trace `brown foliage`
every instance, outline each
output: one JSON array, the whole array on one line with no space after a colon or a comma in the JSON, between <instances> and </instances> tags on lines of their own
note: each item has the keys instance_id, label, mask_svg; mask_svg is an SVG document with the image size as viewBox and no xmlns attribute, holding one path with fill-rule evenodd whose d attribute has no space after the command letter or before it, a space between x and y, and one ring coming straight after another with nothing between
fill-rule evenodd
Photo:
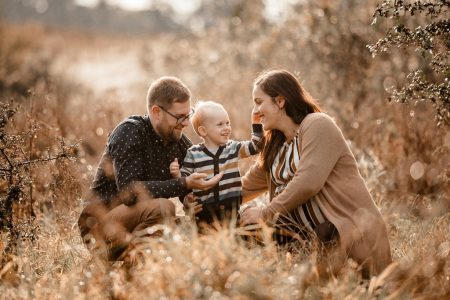
<instances>
[{"instance_id":1,"label":"brown foliage","mask_svg":"<svg viewBox=\"0 0 450 300\"><path fill-rule=\"evenodd\" d=\"M73 298L98 297L129 298L147 295L175 298L197 298L224 297L240 299L316 298L429 297L448 295L449 224L450 136L447 130L435 126L433 108L421 102L411 106L385 102L390 87L403 84L411 67L422 63L420 57L405 50L396 50L373 59L366 46L377 41L387 28L379 22L369 27L377 1L318 1L300 2L293 6L284 22L272 23L261 17L261 1L233 1L232 17L217 17L215 27L197 28L187 35L168 34L134 38L111 36L97 36L32 26L2 26L0 50L0 82L5 128L3 136L21 136L19 140L2 149L17 149L1 157L1 199L23 199L13 210L21 234L36 228L34 241L18 239L17 255L11 254L0 269L0 292L3 297L42 298L68 297ZM200 238L188 224L177 229L167 228L162 237L145 241L140 249L143 259L134 269L127 270L119 265L106 265L89 256L81 241L75 224L81 207L81 199L91 180L108 133L128 113L145 114L145 91L150 80L163 75L176 75L187 83L196 98L221 101L229 111L236 139L249 137L252 81L262 69L284 67L298 74L303 84L338 123L349 141L363 175L388 224L395 263L381 275L369 281L361 281L356 265L350 262L333 278L320 278L318 269L321 263L318 248L299 246L294 250L278 249L269 243L267 247L245 247L231 227ZM65 151L77 159L25 164L12 183L21 183L19 196L14 191L8 171L11 165L57 157ZM63 149L57 137L63 137L66 145L81 139L80 146L73 150ZM95 73L96 69L113 71L112 64L121 66L118 77L112 73ZM108 80L117 85L133 76L137 79L119 87L106 88ZM5 232L0 236L0 251L4 252L9 238ZM36 216L34 223L26 223L32 210ZM14 96L14 109L4 103ZM82 72L85 65L93 68ZM14 123L9 119L15 113Z\"/></svg>"}]
</instances>

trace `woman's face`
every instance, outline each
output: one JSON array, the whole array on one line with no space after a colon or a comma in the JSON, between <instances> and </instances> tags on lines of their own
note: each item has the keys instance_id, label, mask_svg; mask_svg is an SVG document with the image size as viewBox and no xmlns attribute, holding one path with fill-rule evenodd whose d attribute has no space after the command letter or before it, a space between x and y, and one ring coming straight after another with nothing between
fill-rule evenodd
<instances>
[{"instance_id":1,"label":"woman's face","mask_svg":"<svg viewBox=\"0 0 450 300\"><path fill-rule=\"evenodd\" d=\"M267 94L256 84L253 89L252 95L253 97L254 107L253 111L258 115L263 126L264 130L269 130L278 129L279 120L281 115L281 111L279 107L272 99L272 97Z\"/></svg>"}]
</instances>

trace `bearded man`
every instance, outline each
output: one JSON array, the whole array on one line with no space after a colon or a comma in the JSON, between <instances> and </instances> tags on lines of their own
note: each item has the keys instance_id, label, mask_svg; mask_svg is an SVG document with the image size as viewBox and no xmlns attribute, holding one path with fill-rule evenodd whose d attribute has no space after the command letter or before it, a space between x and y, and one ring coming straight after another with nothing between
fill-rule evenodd
<instances>
[{"instance_id":1,"label":"bearded man","mask_svg":"<svg viewBox=\"0 0 450 300\"><path fill-rule=\"evenodd\" d=\"M161 77L150 85L147 96L147 115L140 116L134 115L121 122L110 134L93 182L86 197L86 204L80 216L78 223L83 240L90 251L95 250L109 260L115 260L126 250L136 233L157 224L174 223L175 215L175 205L167 198L176 197L182 199L193 189L210 189L218 183L222 175L217 175L208 181L205 174L194 173L189 176L173 179L169 170L169 164L175 160L182 163L187 150L193 144L182 132L189 124L189 120L193 112L191 105L191 92L182 81L174 77ZM198 211L198 202L186 203Z\"/></svg>"}]
</instances>

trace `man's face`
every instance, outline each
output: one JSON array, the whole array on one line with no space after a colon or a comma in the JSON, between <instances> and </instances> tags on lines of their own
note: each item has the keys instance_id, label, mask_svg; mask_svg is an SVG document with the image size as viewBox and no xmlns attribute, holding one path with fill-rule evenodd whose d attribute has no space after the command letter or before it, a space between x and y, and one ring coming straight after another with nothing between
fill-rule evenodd
<instances>
[{"instance_id":1,"label":"man's face","mask_svg":"<svg viewBox=\"0 0 450 300\"><path fill-rule=\"evenodd\" d=\"M189 125L189 118L191 111L190 100L182 103L177 102L173 103L171 107L153 106L152 111L158 115L155 124L153 124L157 133L166 141L177 141L181 138L182 134L184 128Z\"/></svg>"}]
</instances>

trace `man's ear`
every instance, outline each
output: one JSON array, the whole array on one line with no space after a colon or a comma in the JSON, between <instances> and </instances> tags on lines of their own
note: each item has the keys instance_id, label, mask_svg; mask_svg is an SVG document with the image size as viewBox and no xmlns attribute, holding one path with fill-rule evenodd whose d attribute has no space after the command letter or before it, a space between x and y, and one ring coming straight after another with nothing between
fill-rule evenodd
<instances>
[{"instance_id":1,"label":"man's ear","mask_svg":"<svg viewBox=\"0 0 450 300\"><path fill-rule=\"evenodd\" d=\"M150 109L150 114L155 118L160 118L161 114L161 108L156 105L153 105Z\"/></svg>"},{"instance_id":2,"label":"man's ear","mask_svg":"<svg viewBox=\"0 0 450 300\"><path fill-rule=\"evenodd\" d=\"M207 135L206 128L204 126L200 126L197 128L198 134L199 132L200 137L204 137Z\"/></svg>"}]
</instances>

